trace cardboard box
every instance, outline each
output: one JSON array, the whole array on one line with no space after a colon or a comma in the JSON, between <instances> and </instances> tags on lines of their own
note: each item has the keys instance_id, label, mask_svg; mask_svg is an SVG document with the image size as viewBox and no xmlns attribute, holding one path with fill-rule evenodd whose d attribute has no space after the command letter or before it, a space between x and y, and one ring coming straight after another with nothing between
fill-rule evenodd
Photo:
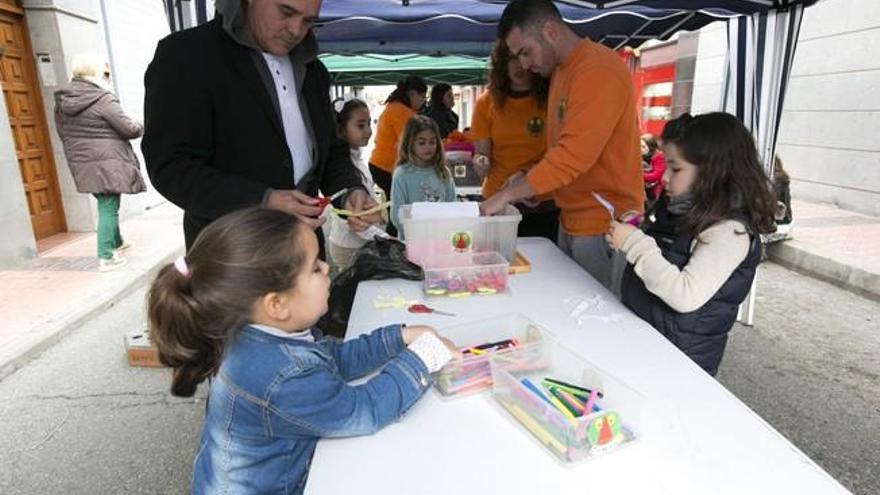
<instances>
[{"instance_id":1,"label":"cardboard box","mask_svg":"<svg viewBox=\"0 0 880 495\"><path fill-rule=\"evenodd\" d=\"M143 367L163 367L159 360L158 350L150 340L148 330L144 330L136 331L126 335L124 340L128 361L130 366Z\"/></svg>"}]
</instances>

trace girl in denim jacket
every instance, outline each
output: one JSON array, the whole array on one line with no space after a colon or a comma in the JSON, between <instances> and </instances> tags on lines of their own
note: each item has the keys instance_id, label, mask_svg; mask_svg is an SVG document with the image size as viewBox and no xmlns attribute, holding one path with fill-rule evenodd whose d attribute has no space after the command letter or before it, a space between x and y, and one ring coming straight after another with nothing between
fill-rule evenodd
<instances>
[{"instance_id":1,"label":"girl in denim jacket","mask_svg":"<svg viewBox=\"0 0 880 495\"><path fill-rule=\"evenodd\" d=\"M313 231L294 217L280 211L252 208L235 212L218 219L202 231L187 255L161 269L151 288L148 301L151 336L159 350L160 361L173 368L171 391L175 396L192 396L200 382L212 377L206 416L194 465L192 493L302 493L317 440L323 437L340 437L370 434L402 416L432 384L431 374L458 354L453 344L439 338L431 327L392 325L345 343L325 338L313 326L327 309L329 281L327 264L318 258L318 243ZM381 367L380 373L361 385L354 386L347 383Z\"/></svg>"}]
</instances>

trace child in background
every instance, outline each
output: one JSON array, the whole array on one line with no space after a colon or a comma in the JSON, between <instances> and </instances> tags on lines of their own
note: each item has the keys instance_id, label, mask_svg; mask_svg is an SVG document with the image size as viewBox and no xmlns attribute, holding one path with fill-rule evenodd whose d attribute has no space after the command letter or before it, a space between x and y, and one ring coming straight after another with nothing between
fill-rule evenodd
<instances>
[{"instance_id":1,"label":"child in background","mask_svg":"<svg viewBox=\"0 0 880 495\"><path fill-rule=\"evenodd\" d=\"M158 348L161 362L173 368L171 391L176 396L192 397L199 383L213 376L192 482L192 493L302 493L317 440L323 437L340 437L370 434L402 416L420 398L432 383L431 374L459 353L451 343L441 340L431 327L391 325L345 343L325 338L312 326L327 309L329 281L327 265L318 258L318 242L313 230L295 217L276 210L251 208L231 213L215 221L201 232L188 254L161 269L149 291L148 308L151 336ZM381 367L381 372L360 386L346 383Z\"/></svg>"},{"instance_id":2,"label":"child in background","mask_svg":"<svg viewBox=\"0 0 880 495\"><path fill-rule=\"evenodd\" d=\"M399 238L404 239L403 227L399 220L399 207L417 202L456 202L456 192L452 176L445 163L442 141L437 124L429 117L418 115L410 118L406 125L400 142L399 157L392 180L391 205L391 220L400 233Z\"/></svg>"},{"instance_id":3,"label":"child in background","mask_svg":"<svg viewBox=\"0 0 880 495\"><path fill-rule=\"evenodd\" d=\"M666 168L666 164L663 153L660 151L658 143L655 137L651 134L645 134L641 136L641 146L643 165L643 178L646 195L646 210L650 208L653 204L661 195L663 191L663 179Z\"/></svg>"},{"instance_id":4,"label":"child in background","mask_svg":"<svg viewBox=\"0 0 880 495\"><path fill-rule=\"evenodd\" d=\"M791 181L790 177L783 167L783 164L779 156L775 156L774 160L773 175L774 189L777 201L777 209L775 217L777 225L786 225L791 224L793 217L792 215L790 185Z\"/></svg>"},{"instance_id":5,"label":"child in background","mask_svg":"<svg viewBox=\"0 0 880 495\"><path fill-rule=\"evenodd\" d=\"M361 176L365 190L375 195L376 191L368 167L361 154L361 148L367 145L372 134L369 108L365 102L357 99L351 99L343 103L337 115L338 134L350 145L351 159ZM360 232L353 231L344 219L331 212L330 216L329 253L331 262L337 273L347 266L354 253L367 242L377 236L387 236L384 223L378 226L372 225L365 230ZM378 194L376 199L379 204L384 203L384 194Z\"/></svg>"},{"instance_id":6,"label":"child in background","mask_svg":"<svg viewBox=\"0 0 880 495\"><path fill-rule=\"evenodd\" d=\"M716 373L724 352L728 333L735 321L738 308L749 292L761 254L760 234L774 231L775 199L750 133L735 117L724 113L710 113L693 117L686 114L666 124L662 137L668 177L665 196L656 211L656 221L643 227L644 232L624 223L612 221L607 238L611 245L625 253L628 263L623 279L622 302L655 328L711 375Z\"/></svg>"}]
</instances>

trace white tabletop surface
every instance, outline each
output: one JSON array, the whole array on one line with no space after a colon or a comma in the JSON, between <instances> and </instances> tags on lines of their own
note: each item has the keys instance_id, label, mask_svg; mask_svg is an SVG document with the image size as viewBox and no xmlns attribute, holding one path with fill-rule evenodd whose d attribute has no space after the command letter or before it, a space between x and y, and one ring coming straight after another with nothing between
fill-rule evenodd
<instances>
[{"instance_id":1,"label":"white tabletop surface","mask_svg":"<svg viewBox=\"0 0 880 495\"><path fill-rule=\"evenodd\" d=\"M611 294L547 240L532 238L518 240L518 248L532 263L532 272L510 277L511 294L450 300L433 298L429 304L458 316L412 315L401 309L374 310L373 297L400 291L409 298L423 300L420 283L401 280L372 281L360 284L351 315L347 338L352 338L384 324L398 322L430 324L439 328L517 312L544 326L562 343L646 397L637 429L639 441L607 455L563 466L494 401L490 392L457 399L443 399L432 389L400 421L371 436L319 441L305 492L311 494L452 494L457 493L502 494L740 494L832 494L849 492L761 418L651 328L621 305ZM570 315L580 301L589 301L578 319Z\"/></svg>"}]
</instances>

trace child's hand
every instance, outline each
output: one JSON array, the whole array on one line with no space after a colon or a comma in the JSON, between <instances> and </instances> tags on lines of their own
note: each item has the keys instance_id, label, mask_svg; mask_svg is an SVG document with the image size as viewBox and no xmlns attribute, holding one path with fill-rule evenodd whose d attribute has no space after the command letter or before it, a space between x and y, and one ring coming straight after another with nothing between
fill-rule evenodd
<instances>
[{"instance_id":1,"label":"child's hand","mask_svg":"<svg viewBox=\"0 0 880 495\"><path fill-rule=\"evenodd\" d=\"M444 337L440 336L439 339L441 340L452 355L453 361L461 361L463 358L463 354L454 343L450 340Z\"/></svg>"},{"instance_id":2,"label":"child's hand","mask_svg":"<svg viewBox=\"0 0 880 495\"><path fill-rule=\"evenodd\" d=\"M432 327L425 325L407 325L402 331L402 337L405 345L408 345L415 341L418 337L425 333L432 333L437 335L436 329Z\"/></svg>"},{"instance_id":3,"label":"child's hand","mask_svg":"<svg viewBox=\"0 0 880 495\"><path fill-rule=\"evenodd\" d=\"M619 221L634 226L638 226L641 222L643 218L643 215L637 211L633 210L629 210L619 217Z\"/></svg>"},{"instance_id":4,"label":"child's hand","mask_svg":"<svg viewBox=\"0 0 880 495\"><path fill-rule=\"evenodd\" d=\"M375 200L362 189L354 189L347 197L345 203L346 208L353 212L363 211L376 206ZM369 225L378 223L381 218L379 212L373 214L356 217L347 217L347 223L350 229L357 232L364 231Z\"/></svg>"},{"instance_id":5,"label":"child's hand","mask_svg":"<svg viewBox=\"0 0 880 495\"><path fill-rule=\"evenodd\" d=\"M606 240L610 246L617 250L621 249L627 237L634 232L638 230L637 228L631 225L613 220L610 223L608 232L606 235Z\"/></svg>"}]
</instances>

